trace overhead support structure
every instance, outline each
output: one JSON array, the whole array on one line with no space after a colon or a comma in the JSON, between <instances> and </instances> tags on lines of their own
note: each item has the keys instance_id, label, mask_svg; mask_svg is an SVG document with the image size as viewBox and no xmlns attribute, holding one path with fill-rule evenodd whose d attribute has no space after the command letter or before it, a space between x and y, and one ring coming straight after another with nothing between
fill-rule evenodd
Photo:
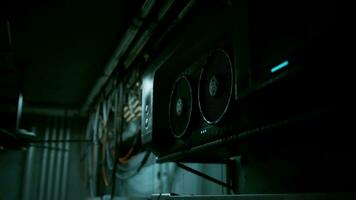
<instances>
[{"instance_id":1,"label":"overhead support structure","mask_svg":"<svg viewBox=\"0 0 356 200\"><path fill-rule=\"evenodd\" d=\"M58 108L52 107L39 107L35 106L27 107L25 104L22 109L22 115L34 115L47 116L62 117L69 116L69 117L78 115L80 114L79 110L73 109ZM5 106L0 106L0 112L5 113L14 113L17 111L17 107L15 106L11 106L3 105Z\"/></svg>"},{"instance_id":2,"label":"overhead support structure","mask_svg":"<svg viewBox=\"0 0 356 200\"><path fill-rule=\"evenodd\" d=\"M172 31L174 27L178 25L191 9L195 3L196 0L189 0L186 5L184 5L182 9L173 20L168 27L163 27L166 16L168 16L170 11L174 10L173 8L177 6L175 3L180 1L173 0L165 1L164 3L157 5L155 0L146 0L141 9L140 15L135 17L131 25L125 33L116 49L106 65L101 76L97 80L80 110L80 114L83 115L87 113L98 97L108 84L113 76L113 74L118 65L122 65L120 69L125 70L132 66L147 46L147 45L157 31L162 28L164 29L163 33L159 32L160 33L157 39L158 42L154 42L153 48L160 44L161 40L166 37L168 33ZM152 11L157 6L159 7L157 16L151 17L148 17ZM145 20L149 18L150 22Z\"/></svg>"},{"instance_id":3,"label":"overhead support structure","mask_svg":"<svg viewBox=\"0 0 356 200\"><path fill-rule=\"evenodd\" d=\"M139 17L134 18L133 22L124 35L121 41L111 57L108 62L103 71L103 73L96 81L94 86L90 92L80 111L80 114L85 114L89 109L95 99L99 94L110 78L121 60L122 57L128 49L132 42L138 34L143 24L144 19L148 16L154 6L156 0L146 0L141 8L141 12Z\"/></svg>"}]
</instances>

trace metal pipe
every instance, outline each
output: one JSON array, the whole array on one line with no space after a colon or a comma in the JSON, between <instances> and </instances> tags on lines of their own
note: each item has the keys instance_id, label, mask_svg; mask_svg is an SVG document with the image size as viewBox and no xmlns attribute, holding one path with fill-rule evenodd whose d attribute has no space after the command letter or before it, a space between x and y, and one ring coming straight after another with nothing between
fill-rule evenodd
<instances>
[{"instance_id":1,"label":"metal pipe","mask_svg":"<svg viewBox=\"0 0 356 200\"><path fill-rule=\"evenodd\" d=\"M61 190L59 196L60 194L60 200L64 200L67 199L67 183L68 173L69 155L70 147L69 143L66 143L64 148L67 150L64 154L64 158L62 175L63 177L62 184L60 188ZM70 120L67 119L69 118L66 118L68 122L67 123L67 128L66 133L65 140L70 140L71 136L71 125Z\"/></svg>"},{"instance_id":2,"label":"metal pipe","mask_svg":"<svg viewBox=\"0 0 356 200\"><path fill-rule=\"evenodd\" d=\"M103 73L97 80L93 88L90 92L80 111L80 114L84 114L88 111L94 100L99 94L110 78L112 74L116 68L121 58L127 50L132 42L136 37L143 24L143 21L152 10L154 3L155 5L155 0L146 0L141 9L141 15L142 19L136 17L131 25L126 32L118 46L109 60L108 64L105 67Z\"/></svg>"},{"instance_id":3,"label":"metal pipe","mask_svg":"<svg viewBox=\"0 0 356 200\"><path fill-rule=\"evenodd\" d=\"M47 167L46 168L48 153L48 149L44 149L43 152L42 162L41 171L40 187L39 194L39 200L43 200L44 199L45 191L45 186ZM45 140L48 140L49 138L49 136L50 128L48 123L47 126L45 130ZM45 146L47 146L46 144Z\"/></svg>"},{"instance_id":4,"label":"metal pipe","mask_svg":"<svg viewBox=\"0 0 356 200\"><path fill-rule=\"evenodd\" d=\"M157 0L146 0L142 6L141 11L141 16L142 18L146 18L152 9L156 1Z\"/></svg>"},{"instance_id":5,"label":"metal pipe","mask_svg":"<svg viewBox=\"0 0 356 200\"><path fill-rule=\"evenodd\" d=\"M61 109L49 107L48 108L44 107L45 108L35 107L27 107L29 108L24 107L24 114L33 115L37 115L50 116L57 117L74 116L79 115L79 111L74 109Z\"/></svg>"},{"instance_id":6,"label":"metal pipe","mask_svg":"<svg viewBox=\"0 0 356 200\"><path fill-rule=\"evenodd\" d=\"M161 44L162 40L164 40L167 36L176 26L182 22L182 21L191 10L192 9L196 2L196 0L190 0L185 6L182 10L178 15L174 21L169 25L157 40L153 46L153 49L157 49L160 44Z\"/></svg>"},{"instance_id":7,"label":"metal pipe","mask_svg":"<svg viewBox=\"0 0 356 200\"><path fill-rule=\"evenodd\" d=\"M158 15L156 21L152 22L144 32L135 44L131 49L124 63L125 68L128 68L135 60L139 54L145 46L157 28L164 17L168 12L175 0L171 0L166 2L160 10Z\"/></svg>"},{"instance_id":8,"label":"metal pipe","mask_svg":"<svg viewBox=\"0 0 356 200\"><path fill-rule=\"evenodd\" d=\"M56 151L57 155L56 168L56 172L54 182L55 180L54 187L54 193L52 199L54 200L58 200L60 189L61 183L63 176L62 174L61 176L61 165L63 161L63 151ZM64 130L64 120L62 117L61 122L59 136L58 140L63 140ZM63 149L63 143L57 143L57 148L62 149Z\"/></svg>"},{"instance_id":9,"label":"metal pipe","mask_svg":"<svg viewBox=\"0 0 356 200\"><path fill-rule=\"evenodd\" d=\"M47 186L46 191L46 199L52 199L52 188L54 180L53 178L55 163L56 150L52 149L50 149L49 165L48 166L49 169L48 174L48 178L46 186ZM58 120L56 117L54 120L54 125L52 135L52 139L56 139L56 138L58 134ZM55 144L51 143L49 147L56 148Z\"/></svg>"},{"instance_id":10,"label":"metal pipe","mask_svg":"<svg viewBox=\"0 0 356 200\"><path fill-rule=\"evenodd\" d=\"M93 140L77 139L72 139L68 140L64 139L58 139L56 140L39 140L31 141L31 143L91 143L92 141Z\"/></svg>"},{"instance_id":11,"label":"metal pipe","mask_svg":"<svg viewBox=\"0 0 356 200\"><path fill-rule=\"evenodd\" d=\"M79 115L79 111L74 109L64 109L52 107L43 107L33 106L29 107L23 106L22 111L22 115L37 115L42 116L61 117L65 117L66 115L73 116ZM0 108L0 112L5 113L13 113L17 112L17 108L16 106L6 105L1 105Z\"/></svg>"},{"instance_id":12,"label":"metal pipe","mask_svg":"<svg viewBox=\"0 0 356 200\"><path fill-rule=\"evenodd\" d=\"M32 146L31 145L28 149L27 153L26 168L24 180L23 190L22 195L23 195L22 198L24 200L30 200L32 196L32 190L31 179L33 171L33 164L35 148Z\"/></svg>"},{"instance_id":13,"label":"metal pipe","mask_svg":"<svg viewBox=\"0 0 356 200\"><path fill-rule=\"evenodd\" d=\"M55 148L57 147L53 148L48 146L40 145L38 145L30 143L30 145L29 146L42 149L54 150L58 151L62 151L66 152L67 150L63 148Z\"/></svg>"}]
</instances>

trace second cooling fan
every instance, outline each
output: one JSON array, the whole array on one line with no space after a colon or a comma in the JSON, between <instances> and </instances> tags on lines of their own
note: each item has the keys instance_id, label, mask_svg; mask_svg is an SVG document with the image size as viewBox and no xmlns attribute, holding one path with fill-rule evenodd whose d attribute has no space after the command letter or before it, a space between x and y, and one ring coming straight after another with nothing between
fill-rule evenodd
<instances>
[{"instance_id":1,"label":"second cooling fan","mask_svg":"<svg viewBox=\"0 0 356 200\"><path fill-rule=\"evenodd\" d=\"M192 116L193 99L192 92L192 88L190 83L187 77L183 75L178 78L174 83L170 99L169 108L169 115L170 127L173 134L176 138L180 138L184 136L189 128L190 121Z\"/></svg>"}]
</instances>

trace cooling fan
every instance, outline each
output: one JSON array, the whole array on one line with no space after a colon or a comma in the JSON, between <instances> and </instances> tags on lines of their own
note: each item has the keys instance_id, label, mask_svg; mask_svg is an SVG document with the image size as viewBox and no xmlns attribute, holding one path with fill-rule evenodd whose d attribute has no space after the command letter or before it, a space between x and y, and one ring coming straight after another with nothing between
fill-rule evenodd
<instances>
[{"instance_id":1,"label":"cooling fan","mask_svg":"<svg viewBox=\"0 0 356 200\"><path fill-rule=\"evenodd\" d=\"M228 54L225 50L221 49L215 49L208 57L205 65L202 69L200 76L198 90L198 98L199 108L202 116L207 123L211 124L215 124L221 121L228 109L231 99L233 95L233 71L232 64L230 58Z\"/></svg>"},{"instance_id":2,"label":"cooling fan","mask_svg":"<svg viewBox=\"0 0 356 200\"><path fill-rule=\"evenodd\" d=\"M169 117L170 127L171 131L176 138L181 138L186 135L189 128L189 125L192 117L193 109L193 101L192 88L190 82L186 76L182 75L174 83L170 99L169 106Z\"/></svg>"}]
</instances>

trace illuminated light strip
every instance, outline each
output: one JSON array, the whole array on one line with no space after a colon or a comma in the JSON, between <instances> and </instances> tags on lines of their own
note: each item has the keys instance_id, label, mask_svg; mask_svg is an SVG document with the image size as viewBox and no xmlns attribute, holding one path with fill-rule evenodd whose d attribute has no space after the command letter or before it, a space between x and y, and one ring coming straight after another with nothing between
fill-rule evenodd
<instances>
[{"instance_id":1,"label":"illuminated light strip","mask_svg":"<svg viewBox=\"0 0 356 200\"><path fill-rule=\"evenodd\" d=\"M280 64L276 66L271 69L271 73L273 73L287 66L289 63L288 61L285 61Z\"/></svg>"}]
</instances>

